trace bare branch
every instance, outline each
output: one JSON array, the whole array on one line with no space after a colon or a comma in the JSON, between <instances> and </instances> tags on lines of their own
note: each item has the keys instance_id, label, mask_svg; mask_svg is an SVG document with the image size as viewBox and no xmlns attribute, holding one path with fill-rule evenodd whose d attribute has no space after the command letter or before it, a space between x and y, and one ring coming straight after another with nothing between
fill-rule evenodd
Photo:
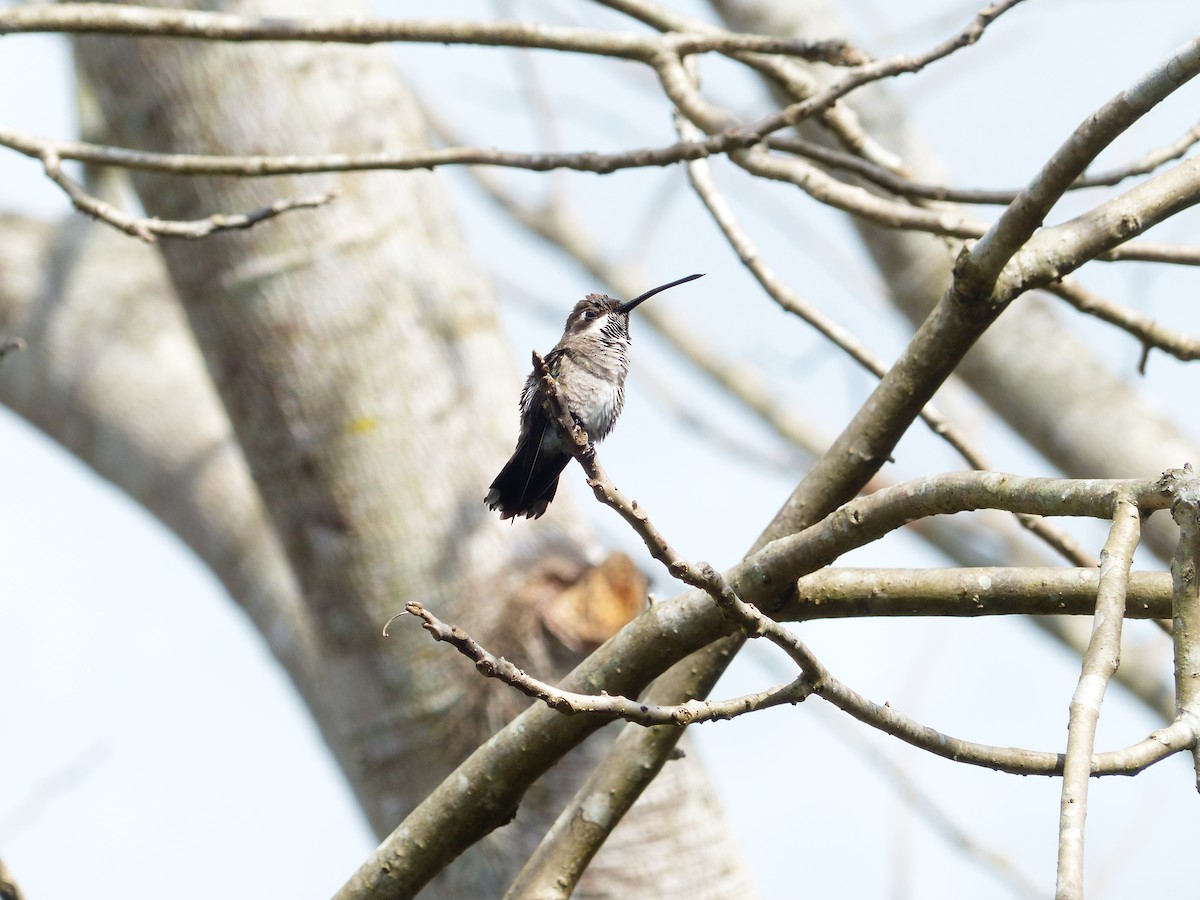
<instances>
[{"instance_id":1,"label":"bare branch","mask_svg":"<svg viewBox=\"0 0 1200 900\"><path fill-rule=\"evenodd\" d=\"M113 34L125 37L185 38L196 40L235 42L275 41L367 44L403 42L545 49L647 61L656 53L755 52L793 56L839 65L859 65L864 57L841 41L812 41L731 33L654 35L609 32L536 23L465 20L368 20L360 18L314 18L258 17L205 11L156 9L112 4L86 3L66 6L31 6L0 10L0 35L26 33Z\"/></svg>"},{"instance_id":2,"label":"bare branch","mask_svg":"<svg viewBox=\"0 0 1200 900\"><path fill-rule=\"evenodd\" d=\"M620 513L645 542L652 555L667 566L671 574L714 598L724 616L750 638L766 637L794 659L813 692L871 726L922 749L955 761L1024 774L1050 774L1061 771L1062 758L1056 754L991 746L960 740L918 723L887 705L877 705L837 680L799 638L739 597L733 585L706 563L690 564L676 553L640 509L616 490L601 469L586 434L575 422L544 361L535 352L534 362L549 409L561 432L569 437L572 453L585 470L597 498ZM1129 567L1140 521L1136 507L1124 496L1113 499L1119 510L1132 510L1133 530L1129 533L1129 514L1115 521L1114 536L1106 547L1110 554L1122 553L1123 566L1115 588L1107 586L1110 579L1103 567L1097 602L1119 600L1115 640L1119 643L1119 612L1123 614ZM1092 771L1091 741L1082 760L1084 785ZM1110 630L1114 611L1106 609L1096 620ZM868 531L870 519L851 514L849 521ZM1157 484L1153 504L1162 505L1162 491ZM1111 639L1100 645L1111 650ZM838 519L840 513L830 517L829 521Z\"/></svg>"},{"instance_id":3,"label":"bare branch","mask_svg":"<svg viewBox=\"0 0 1200 900\"><path fill-rule=\"evenodd\" d=\"M1158 324L1146 316L1136 311L1122 306L1099 295L1073 280L1066 279L1049 285L1045 289L1066 301L1079 311L1111 324L1127 332L1141 343L1145 350L1140 370L1144 373L1146 357L1151 349L1159 349L1182 361L1200 360L1200 339L1188 337Z\"/></svg>"},{"instance_id":4,"label":"bare branch","mask_svg":"<svg viewBox=\"0 0 1200 900\"><path fill-rule=\"evenodd\" d=\"M484 148L452 147L406 153L350 153L307 156L226 156L161 153L39 137L0 127L0 144L44 162L48 173L82 211L101 218L144 240L147 234L196 238L220 230L246 227L290 209L315 206L330 199L329 195L281 201L262 210L242 215L218 215L198 222L176 223L134 218L87 194L60 169L59 160L69 159L87 163L180 175L224 175L240 177L356 171L430 169L448 165L483 165L541 171L560 169L605 174L629 168L659 167L704 158L723 151L728 141L722 136L612 153L577 152L529 153ZM758 152L734 154L737 161L753 174L795 184L818 201L881 225L964 238L978 237L986 230L983 222L957 212L915 208L845 184L804 162ZM1200 265L1200 248L1133 242L1102 252L1092 251L1100 259L1156 261ZM1171 208L1158 218L1177 211Z\"/></svg>"},{"instance_id":5,"label":"bare branch","mask_svg":"<svg viewBox=\"0 0 1200 900\"><path fill-rule=\"evenodd\" d=\"M795 595L771 615L782 621L868 617L919 616L957 617L1020 614L1029 616L1030 623L1054 637L1076 656L1083 656L1087 642L1064 616L1093 615L1098 581L1098 564L1073 569L1036 566L956 568L927 570L829 567L799 578ZM1152 646L1125 647L1115 679L1166 723L1176 718L1175 692L1162 676L1160 656ZM1172 588L1168 572L1131 572L1125 617L1158 622L1170 613ZM963 523L943 523L956 533L963 529ZM938 526L937 520L926 520L927 525Z\"/></svg>"},{"instance_id":6,"label":"bare branch","mask_svg":"<svg viewBox=\"0 0 1200 900\"><path fill-rule=\"evenodd\" d=\"M570 897L581 874L619 822L675 753L675 747L684 734L684 728L670 727L642 728L627 724L620 736L562 812L505 894L505 900L522 900L527 897ZM705 698L724 669L721 661L735 650L733 636L711 644L655 680L646 701L653 703L660 698Z\"/></svg>"},{"instance_id":7,"label":"bare branch","mask_svg":"<svg viewBox=\"0 0 1200 900\"><path fill-rule=\"evenodd\" d=\"M645 542L652 555L669 568L672 575L710 595L724 615L749 638L765 637L785 651L800 668L812 691L861 721L917 747L953 760L1013 772L1044 774L1060 771L1061 758L1056 754L988 746L954 738L912 720L886 705L880 707L838 681L798 637L742 599L730 582L706 563L690 564L674 551L641 509L618 492L601 469L585 432L577 425L544 360L534 352L534 369L539 373L548 408L561 433L568 436L571 453L585 470L597 498L620 513ZM1117 518L1107 551L1124 561L1115 587L1109 587L1110 578L1102 566L1097 602L1119 602L1115 640L1108 634L1115 611L1106 608L1096 619L1105 626L1103 648L1111 651L1119 639L1129 568L1140 522L1137 508L1124 495L1114 500L1118 510L1132 511L1132 532L1129 525L1130 514ZM1091 740L1083 757L1085 789L1092 763ZM850 522L868 531L869 520L851 514ZM1152 500L1156 506L1163 502L1161 487ZM835 513L828 521L839 519Z\"/></svg>"},{"instance_id":8,"label":"bare branch","mask_svg":"<svg viewBox=\"0 0 1200 900\"><path fill-rule=\"evenodd\" d=\"M694 700L669 707L637 701L623 696L604 693L598 695L582 694L558 689L529 675L505 658L496 656L478 644L461 628L449 626L416 602L408 602L406 611L420 619L425 629L438 641L448 643L474 663L477 670L486 677L496 679L515 688L533 699L540 700L555 711L568 715L583 713L596 714L608 720L618 718L643 726L673 725L680 726L719 720L727 720L743 714L783 704L794 704L803 701L811 691L801 678L787 685L721 702Z\"/></svg>"},{"instance_id":9,"label":"bare branch","mask_svg":"<svg viewBox=\"0 0 1200 900\"><path fill-rule=\"evenodd\" d=\"M717 152L721 141L682 142L655 148L644 148L612 153L577 152L549 153L504 151L491 148L450 147L399 153L384 152L273 156L232 156L162 153L88 143L44 138L7 128L0 128L0 144L37 159L48 149L60 157L92 164L117 166L128 169L179 175L223 175L235 177L258 177L289 174L310 174L345 171L419 170L451 165L483 165L541 172L561 169L606 174L624 169L664 166Z\"/></svg>"},{"instance_id":10,"label":"bare branch","mask_svg":"<svg viewBox=\"0 0 1200 900\"><path fill-rule=\"evenodd\" d=\"M1138 241L1122 245L1099 255L1098 259L1106 261L1139 261L1194 266L1200 266L1200 246L1192 245L1182 245L1144 241Z\"/></svg>"},{"instance_id":11,"label":"bare branch","mask_svg":"<svg viewBox=\"0 0 1200 900\"><path fill-rule=\"evenodd\" d=\"M798 579L795 592L775 614L778 619L800 621L843 618L913 616L962 617L1001 615L1089 615L1095 612L1099 575L1095 568L992 567L920 569L883 569L828 567ZM1127 618L1159 619L1169 614L1172 592L1169 572L1131 572L1127 600Z\"/></svg>"},{"instance_id":12,"label":"bare branch","mask_svg":"<svg viewBox=\"0 0 1200 900\"><path fill-rule=\"evenodd\" d=\"M995 287L994 302L1005 304L1025 291L1053 283L1104 252L1119 246L1163 220L1200 202L1200 159L1190 158L1083 214L1059 225L1041 229L1015 253L1006 269L1010 276ZM1196 55L1200 67L1200 48Z\"/></svg>"},{"instance_id":13,"label":"bare branch","mask_svg":"<svg viewBox=\"0 0 1200 900\"><path fill-rule=\"evenodd\" d=\"M451 165L490 166L542 172L563 169L603 175L630 168L661 167L705 158L723 151L725 139L718 137L611 153L581 152L546 153L507 151L490 148L450 147L421 151L272 156L234 156L163 153L37 136L0 126L0 144L41 162L46 154L65 160L177 175L224 175L234 177L261 177L273 175L385 170L404 171L430 169ZM755 154L741 157L738 161L754 174L795 184L815 199L883 226L968 238L982 236L987 224L956 212L918 209L882 198L838 181L815 167L781 157ZM150 233L169 233L171 224L182 225L182 237L204 236L203 231L243 227L290 209L316 205L317 197L281 202L246 216L217 216L195 223L168 223L135 219L84 193L77 184L58 181L76 205L91 216L103 212L105 220L143 239L142 226ZM1099 253L1095 258L1111 261L1145 261L1200 266L1200 247L1133 241ZM548 228L528 223L546 237Z\"/></svg>"},{"instance_id":14,"label":"bare branch","mask_svg":"<svg viewBox=\"0 0 1200 900\"><path fill-rule=\"evenodd\" d=\"M1162 722L1170 723L1176 720L1174 683L1163 677L1161 649L1153 644L1140 642L1123 648L1121 664L1113 678ZM1076 620L1055 616L1034 616L1027 621L1051 637L1076 658L1082 658L1091 633L1081 634L1078 628L1071 627L1080 624ZM1130 593L1126 603L1134 603L1133 586L1144 573L1131 573ZM1133 614L1131 606L1127 611L1127 619L1140 618ZM1156 616L1152 619L1156 624L1162 620ZM1092 610L1084 610L1084 615L1094 611L1094 604Z\"/></svg>"},{"instance_id":15,"label":"bare branch","mask_svg":"<svg viewBox=\"0 0 1200 900\"><path fill-rule=\"evenodd\" d=\"M1072 190L1091 187L1114 186L1131 177L1149 174L1166 163L1183 157L1187 151L1200 141L1200 124L1191 128L1175 141L1150 150L1139 159L1131 163L1108 170L1082 176L1071 185Z\"/></svg>"},{"instance_id":16,"label":"bare branch","mask_svg":"<svg viewBox=\"0 0 1200 900\"><path fill-rule=\"evenodd\" d=\"M664 563L673 575L713 597L724 615L749 637L766 637L786 652L801 670L812 691L861 721L913 745L955 761L1026 774L1051 774L1062 770L1059 755L1017 749L993 747L954 738L920 724L887 706L876 705L836 679L800 639L738 596L732 584L705 563L691 565L676 553L638 507L614 488L599 466L586 434L575 422L544 361L535 352L534 362L549 409L561 432L570 436L572 453L586 471L597 498L616 510L633 526L654 557ZM1109 542L1109 553L1125 553L1119 597L1123 611L1129 564L1136 539L1114 529L1118 537ZM868 531L870 521L852 513L849 520ZM1114 501L1133 509L1134 524L1138 523L1137 511L1127 499ZM1092 769L1090 743L1086 761L1085 782ZM1102 569L1100 597L1106 597L1105 574ZM1153 497L1154 506L1162 503L1161 489Z\"/></svg>"},{"instance_id":17,"label":"bare branch","mask_svg":"<svg viewBox=\"0 0 1200 900\"><path fill-rule=\"evenodd\" d=\"M990 295L1003 269L1042 224L1062 195L1104 148L1149 110L1200 72L1200 38L1185 45L1087 118L1052 156L1033 180L972 249L959 260L955 274L957 289L962 296L973 298Z\"/></svg>"},{"instance_id":18,"label":"bare branch","mask_svg":"<svg viewBox=\"0 0 1200 900\"><path fill-rule=\"evenodd\" d=\"M895 154L878 144L862 127L855 112L838 100L820 113L818 121L847 148L879 166L891 170L898 169L901 164ZM619 11L663 32L693 32L707 34L727 34L731 33L709 22L684 15L673 9L645 0L600 0L605 6ZM735 52L729 55L777 84L789 96L798 100L810 97L821 88L809 69L800 67L792 60L755 53ZM868 61L864 55L861 61Z\"/></svg>"},{"instance_id":19,"label":"bare branch","mask_svg":"<svg viewBox=\"0 0 1200 900\"><path fill-rule=\"evenodd\" d=\"M882 197L863 188L840 181L819 168L801 159L774 155L759 150L730 153L731 158L753 175L794 184L818 202L852 214L882 227L915 231L967 239L978 237L985 232L986 226L982 221L956 209L915 207L906 203Z\"/></svg>"},{"instance_id":20,"label":"bare branch","mask_svg":"<svg viewBox=\"0 0 1200 900\"><path fill-rule=\"evenodd\" d=\"M878 379L886 372L887 365L867 349L850 330L845 328L799 296L764 262L757 248L738 221L732 209L717 188L706 160L694 160L687 165L689 181L738 257L772 299L786 311L799 317ZM984 459L950 423L936 407L930 404L921 411L920 416L930 429L959 453L970 467L978 469L989 468ZM681 136L688 139L694 126L680 122Z\"/></svg>"},{"instance_id":21,"label":"bare branch","mask_svg":"<svg viewBox=\"0 0 1200 900\"><path fill-rule=\"evenodd\" d=\"M1057 892L1058 900L1076 900L1083 897L1084 828L1089 780L1092 773L1092 760L1100 709L1108 683L1119 664L1121 632L1125 609L1130 567L1140 533L1141 518L1137 505L1123 497L1115 505L1112 526L1102 554L1092 636L1084 656L1079 682L1071 702L1060 811Z\"/></svg>"},{"instance_id":22,"label":"bare branch","mask_svg":"<svg viewBox=\"0 0 1200 900\"><path fill-rule=\"evenodd\" d=\"M1175 667L1176 706L1178 718L1194 725L1200 722L1200 577L1200 483L1190 466L1164 475L1176 497L1170 510L1180 529L1179 543L1171 562L1174 591L1173 641L1175 648ZM1193 751L1198 789L1200 787L1200 744Z\"/></svg>"},{"instance_id":23,"label":"bare branch","mask_svg":"<svg viewBox=\"0 0 1200 900\"><path fill-rule=\"evenodd\" d=\"M850 70L837 82L820 92L766 117L743 131L746 135L758 139L745 142L743 147L758 142L772 133L792 126L830 107L835 102L863 85L902 74L915 73L977 42L991 23L1023 0L1001 0L980 11L961 31L926 52L912 56L902 55L879 60Z\"/></svg>"},{"instance_id":24,"label":"bare branch","mask_svg":"<svg viewBox=\"0 0 1200 900\"><path fill-rule=\"evenodd\" d=\"M1009 205L1021 194L1019 190L1001 189L955 188L943 185L918 182L853 154L826 147L798 137L773 134L766 142L770 148L795 154L833 168L851 173L883 188L891 193L910 199L982 205ZM1200 126L1195 126L1174 142L1152 150L1133 163L1092 175L1083 175L1070 184L1069 191L1116 185L1132 177L1149 174L1166 163L1180 158L1200 140Z\"/></svg>"},{"instance_id":25,"label":"bare branch","mask_svg":"<svg viewBox=\"0 0 1200 900\"><path fill-rule=\"evenodd\" d=\"M82 186L63 171L60 159L53 149L43 148L40 155L46 175L63 190L77 210L151 244L160 236L193 239L201 239L219 231L242 230L291 210L321 206L335 198L336 191L305 198L277 201L269 206L246 214L216 214L205 219L190 221L167 221L156 218L132 217L112 205L87 193Z\"/></svg>"},{"instance_id":26,"label":"bare branch","mask_svg":"<svg viewBox=\"0 0 1200 900\"><path fill-rule=\"evenodd\" d=\"M736 596L726 581L706 564L678 564L703 591L720 595L721 608L753 637L766 637L786 651L802 668L804 675L786 685L727 701L716 702L691 700L679 705L661 706L602 693L598 696L559 690L526 674L509 661L487 652L462 629L446 625L414 601L406 604L406 611L419 618L435 640L446 642L473 661L481 674L508 684L562 714L591 713L606 721L616 717L644 726L667 725L681 727L702 722L720 720L782 704L797 704L814 692L865 723L917 747L952 760L1020 774L1056 774L1061 772L1061 757L1053 753L991 746L958 739L917 723L888 706L878 706L838 681L797 637ZM1156 755L1148 759L1131 757L1118 767L1100 763L1092 774L1132 774L1132 766L1140 769L1164 757ZM628 503L617 494L610 505L616 508Z\"/></svg>"},{"instance_id":27,"label":"bare branch","mask_svg":"<svg viewBox=\"0 0 1200 900\"><path fill-rule=\"evenodd\" d=\"M622 34L512 22L386 22L259 19L228 14L91 4L0 10L0 34L38 31L108 33L237 41L280 40L370 42L409 41L531 47L627 58L652 64L660 73L685 54L715 50L726 52L806 53L812 44L785 38L746 36L709 28L703 34L652 36ZM828 110L838 99L861 85L905 72L914 72L977 40L989 23L1021 0L1007 0L984 11L959 34L930 51L915 57L903 56L857 66L850 75L829 88L759 122L714 135L703 142L622 154L510 154L472 149L438 151L388 167L423 168L442 164L489 163L541 170L563 167L602 172L630 166L661 165L751 146L768 134ZM127 165L136 159L141 166L183 173L184 168L202 169L207 174L279 174L283 172L314 171L312 159L306 168L296 168L296 160L274 166L258 158L233 164L242 171L226 171L218 157L194 157L186 163L170 163L152 154L127 154ZM97 150L76 143L71 149L92 156ZM324 162L343 167L347 160L326 158ZM717 131L733 124L727 113ZM377 160L368 167L381 168Z\"/></svg>"},{"instance_id":28,"label":"bare branch","mask_svg":"<svg viewBox=\"0 0 1200 900\"><path fill-rule=\"evenodd\" d=\"M989 280L985 293L975 294L974 277L970 253L960 254L955 280L920 327L904 351L830 449L808 472L763 540L777 536L785 530L805 527L858 492L890 457L902 435L967 352L1014 298L1026 291L1053 282L1095 256L1123 242L1166 217L1200 201L1200 163L1188 159L1088 213L1062 225L1039 230L1015 255L1005 271L1010 273L1000 285ZM734 155L739 160L767 155L760 151ZM1200 68L1200 39L1194 59ZM1067 154L1079 166L1088 162Z\"/></svg>"},{"instance_id":29,"label":"bare branch","mask_svg":"<svg viewBox=\"0 0 1200 900\"><path fill-rule=\"evenodd\" d=\"M1133 775L1144 770L1154 763L1182 751L1189 750L1195 751L1200 737L1200 729L1195 718L1188 716L1177 720L1171 724L1155 731L1141 741L1121 750L1097 754L1092 757L1092 775L1106 773Z\"/></svg>"},{"instance_id":30,"label":"bare branch","mask_svg":"<svg viewBox=\"0 0 1200 900\"><path fill-rule=\"evenodd\" d=\"M918 723L887 705L876 704L832 678L828 683L814 679L813 692L862 722L918 748L949 760L1015 774L1053 776L1063 774L1063 756L1057 753L1008 747L996 747L958 739ZM1132 747L1090 756L1091 776L1134 775L1178 752L1192 748L1196 742L1195 730L1190 725L1185 728L1170 727L1170 741L1164 735L1165 729L1156 732Z\"/></svg>"},{"instance_id":31,"label":"bare branch","mask_svg":"<svg viewBox=\"0 0 1200 900\"><path fill-rule=\"evenodd\" d=\"M1170 499L1156 480L1095 480L1029 479L995 473L964 472L919 479L856 500L811 529L776 540L727 572L725 578L742 599L770 611L794 580L920 515L955 512L987 506L1038 514L1108 516L1118 492L1133 496L1144 513L1166 507ZM338 895L342 899L370 896L381 890L414 893L469 845L508 820L529 785L606 720L596 716L562 716L542 704L534 704L489 739L423 800L366 861ZM650 607L563 680L563 691L634 695L674 663L734 630L705 591L691 591ZM1176 724L1131 748L1096 757L1096 772L1132 772L1189 746L1196 740L1192 726ZM1053 774L1060 756L1046 753L1042 774Z\"/></svg>"}]
</instances>

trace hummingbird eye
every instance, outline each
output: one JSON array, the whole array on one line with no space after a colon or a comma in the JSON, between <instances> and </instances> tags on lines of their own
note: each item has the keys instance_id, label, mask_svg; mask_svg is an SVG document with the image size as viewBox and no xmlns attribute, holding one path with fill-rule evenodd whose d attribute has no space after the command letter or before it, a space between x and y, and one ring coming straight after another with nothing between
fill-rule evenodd
<instances>
[{"instance_id":1,"label":"hummingbird eye","mask_svg":"<svg viewBox=\"0 0 1200 900\"><path fill-rule=\"evenodd\" d=\"M582 314L582 318L585 320L592 320L597 318L598 314L595 310L589 309L585 309Z\"/></svg>"}]
</instances>

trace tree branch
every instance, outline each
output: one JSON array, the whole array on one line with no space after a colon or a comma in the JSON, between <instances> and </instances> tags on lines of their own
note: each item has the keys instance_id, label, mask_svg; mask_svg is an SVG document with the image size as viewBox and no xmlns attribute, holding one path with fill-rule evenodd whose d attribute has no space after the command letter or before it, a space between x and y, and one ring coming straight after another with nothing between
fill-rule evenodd
<instances>
[{"instance_id":1,"label":"tree branch","mask_svg":"<svg viewBox=\"0 0 1200 900\"><path fill-rule=\"evenodd\" d=\"M800 318L866 370L879 379L887 370L886 364L867 349L854 334L796 294L762 259L758 249L738 221L732 209L717 188L706 160L693 160L687 164L689 181L733 250L769 296L784 310ZM948 443L972 469L989 469L983 458L934 405L930 404L919 415L932 431ZM681 137L689 138L690 123L681 123Z\"/></svg>"},{"instance_id":2,"label":"tree branch","mask_svg":"<svg viewBox=\"0 0 1200 900\"><path fill-rule=\"evenodd\" d=\"M527 897L569 898L581 874L617 825L662 769L678 752L676 746L686 732L683 728L667 726L644 728L628 725L562 812L505 894L504 900L522 900ZM742 644L731 637L716 641L687 659L694 664L675 666L652 684L646 702L677 697L706 698L726 666L722 663Z\"/></svg>"},{"instance_id":3,"label":"tree branch","mask_svg":"<svg viewBox=\"0 0 1200 900\"><path fill-rule=\"evenodd\" d=\"M791 127L832 106L834 102L866 84L903 74L911 74L978 42L988 27L1003 14L1019 4L1023 0L1000 0L977 13L973 19L956 34L925 52L911 56L901 55L875 61L852 69L836 82L825 89L764 118L743 131L758 140L744 142L743 146L757 143L772 133Z\"/></svg>"},{"instance_id":4,"label":"tree branch","mask_svg":"<svg viewBox=\"0 0 1200 900\"><path fill-rule=\"evenodd\" d=\"M1076 900L1083 897L1083 858L1087 795L1100 708L1108 683L1119 664L1121 635L1130 567L1140 533L1140 514L1136 505L1122 497L1115 505L1112 526L1102 554L1092 636L1084 655L1079 682L1071 702L1060 809L1057 892L1057 900Z\"/></svg>"},{"instance_id":5,"label":"tree branch","mask_svg":"<svg viewBox=\"0 0 1200 900\"><path fill-rule=\"evenodd\" d=\"M1031 182L971 250L958 259L955 278L958 292L964 297L979 298L989 295L1005 267L1043 224L1051 209L1100 152L1148 111L1200 72L1200 38L1183 46L1086 119L1051 157Z\"/></svg>"},{"instance_id":6,"label":"tree branch","mask_svg":"<svg viewBox=\"0 0 1200 900\"><path fill-rule=\"evenodd\" d=\"M1194 725L1200 723L1200 480L1189 466L1163 476L1171 483L1175 499L1171 507L1172 515L1180 529L1179 543L1171 562L1174 593L1174 608L1172 638L1175 650L1174 667L1177 717ZM1200 788L1200 744L1193 751L1198 790Z\"/></svg>"},{"instance_id":7,"label":"tree branch","mask_svg":"<svg viewBox=\"0 0 1200 900\"><path fill-rule=\"evenodd\" d=\"M1143 345L1143 355L1139 370L1143 375L1150 350L1158 349L1182 361L1200 360L1200 339L1189 337L1161 325L1141 313L1111 301L1088 289L1073 279L1065 279L1046 286L1047 291L1062 299L1081 312L1113 325L1128 333Z\"/></svg>"},{"instance_id":8,"label":"tree branch","mask_svg":"<svg viewBox=\"0 0 1200 900\"><path fill-rule=\"evenodd\" d=\"M857 499L816 525L774 541L728 571L724 579L743 600L771 611L794 580L922 515L944 514L985 507L1040 514L1108 517L1118 494L1131 496L1144 513L1167 507L1171 499L1158 480L1092 480L1032 479L996 473L963 472L918 479ZM468 846L509 819L527 788L566 752L596 730L604 720L588 716L563 716L537 703L511 721L469 757L428 796L369 857L337 896L346 899L415 892ZM562 680L563 691L636 695L673 663L732 632L732 626L706 592L693 590L649 608ZM1191 746L1196 734L1189 724L1176 724L1123 751L1096 757L1097 771L1130 772ZM1033 761L1045 775L1058 771L1060 756L1050 753ZM874 710L881 719L896 724L885 707ZM936 745L937 732L928 737Z\"/></svg>"},{"instance_id":9,"label":"tree branch","mask_svg":"<svg viewBox=\"0 0 1200 900\"><path fill-rule=\"evenodd\" d=\"M967 617L1001 615L1093 615L1099 578L1095 568L1003 567L914 569L879 569L844 567L827 567L798 579L795 593L772 615L788 621L873 617ZM1171 576L1168 572L1143 571L1130 573L1126 614L1127 618L1156 619L1168 616L1172 600Z\"/></svg>"},{"instance_id":10,"label":"tree branch","mask_svg":"<svg viewBox=\"0 0 1200 900\"><path fill-rule=\"evenodd\" d=\"M1167 218L1200 202L1200 159L1191 158L1153 177L1122 194L1060 225L1041 229L1018 250L1005 270L1010 275L997 284L993 301L1003 305L1026 291L1051 284L1108 250L1115 248Z\"/></svg>"},{"instance_id":11,"label":"tree branch","mask_svg":"<svg viewBox=\"0 0 1200 900\"><path fill-rule=\"evenodd\" d=\"M85 142L49 139L8 128L0 128L0 144L30 157L38 158L49 149L61 158L99 165L109 165L134 170L180 175L218 175L236 177L256 177L353 171L406 171L431 169L451 165L482 165L542 172L561 169L606 174L625 169L665 166L719 152L720 141L680 142L668 145L610 153L582 152L547 153L507 151L490 148L450 147L400 152L343 153L314 155L260 155L238 156L152 152Z\"/></svg>"},{"instance_id":12,"label":"tree branch","mask_svg":"<svg viewBox=\"0 0 1200 900\"><path fill-rule=\"evenodd\" d=\"M770 148L787 152L818 162L828 167L853 174L897 195L910 199L980 205L1010 205L1020 195L1021 191L1009 189L955 188L940 184L918 182L850 153L831 148L797 137L773 134L766 143ZM1082 175L1070 184L1068 191L1074 191L1115 185L1132 177L1149 174L1166 163L1180 158L1200 140L1200 126L1194 126L1176 141L1153 149L1137 161L1107 171Z\"/></svg>"},{"instance_id":13,"label":"tree branch","mask_svg":"<svg viewBox=\"0 0 1200 900\"><path fill-rule=\"evenodd\" d=\"M384 43L428 43L545 49L646 61L658 53L754 52L792 56L841 66L862 64L863 55L841 41L814 41L730 33L652 35L621 33L515 21L441 20L365 20L361 18L313 18L259 17L206 11L158 9L113 4L85 3L62 6L29 6L0 10L0 35L28 33L111 34L126 37L182 38L203 41L242 42L276 41L361 44Z\"/></svg>"},{"instance_id":14,"label":"tree branch","mask_svg":"<svg viewBox=\"0 0 1200 900\"><path fill-rule=\"evenodd\" d=\"M594 695L561 690L528 674L508 660L490 653L461 628L447 625L414 600L406 604L406 612L421 620L424 628L436 641L448 643L471 661L483 676L497 680L565 715L587 714L599 716L606 721L619 718L646 727L663 725L680 726L730 719L743 714L783 704L795 704L803 701L811 691L802 678L783 686L725 701L690 700L681 704L666 706L648 703L604 692Z\"/></svg>"},{"instance_id":15,"label":"tree branch","mask_svg":"<svg viewBox=\"0 0 1200 900\"><path fill-rule=\"evenodd\" d=\"M39 155L47 176L60 187L79 211L149 243L153 243L159 236L193 239L201 239L221 231L248 229L261 222L292 210L322 206L335 198L336 191L304 198L279 200L269 206L244 214L216 214L204 219L191 221L166 221L153 217L132 217L107 202L88 194L82 186L63 171L60 158L52 148L43 146Z\"/></svg>"},{"instance_id":16,"label":"tree branch","mask_svg":"<svg viewBox=\"0 0 1200 900\"><path fill-rule=\"evenodd\" d=\"M1193 266L1200 266L1200 246L1171 244L1146 241L1137 241L1119 246L1100 254L1097 258L1103 261L1138 261Z\"/></svg>"}]
</instances>

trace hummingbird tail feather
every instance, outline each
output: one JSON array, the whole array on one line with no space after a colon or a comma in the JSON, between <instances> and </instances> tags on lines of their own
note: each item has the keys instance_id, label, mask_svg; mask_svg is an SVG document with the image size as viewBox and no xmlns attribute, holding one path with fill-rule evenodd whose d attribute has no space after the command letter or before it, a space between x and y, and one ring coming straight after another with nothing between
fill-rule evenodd
<instances>
[{"instance_id":1,"label":"hummingbird tail feather","mask_svg":"<svg viewBox=\"0 0 1200 900\"><path fill-rule=\"evenodd\" d=\"M490 509L500 511L502 520L522 516L535 519L543 515L556 493L559 476L571 458L566 453L544 452L542 436L539 432L535 440L521 439L513 454L492 483L484 501Z\"/></svg>"}]
</instances>

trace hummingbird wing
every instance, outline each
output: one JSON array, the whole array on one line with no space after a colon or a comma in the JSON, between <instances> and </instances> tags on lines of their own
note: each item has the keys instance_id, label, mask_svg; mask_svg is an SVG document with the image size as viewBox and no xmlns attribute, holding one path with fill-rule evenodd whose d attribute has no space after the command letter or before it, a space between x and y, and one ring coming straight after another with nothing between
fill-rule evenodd
<instances>
[{"instance_id":1,"label":"hummingbird wing","mask_svg":"<svg viewBox=\"0 0 1200 900\"><path fill-rule=\"evenodd\" d=\"M540 426L523 433L513 454L492 483L485 500L490 509L499 510L503 519L517 517L538 518L544 513L556 493L559 476L571 458L569 454L555 447L555 439L545 440L547 431L554 427L543 414Z\"/></svg>"},{"instance_id":2,"label":"hummingbird wing","mask_svg":"<svg viewBox=\"0 0 1200 900\"><path fill-rule=\"evenodd\" d=\"M491 485L485 500L490 509L499 510L503 519L519 516L538 518L544 513L556 493L559 476L570 460L557 431L542 407L542 393L538 387L538 378L535 372L527 380L521 401L521 432L514 452ZM546 360L553 366L556 351L551 351Z\"/></svg>"}]
</instances>

